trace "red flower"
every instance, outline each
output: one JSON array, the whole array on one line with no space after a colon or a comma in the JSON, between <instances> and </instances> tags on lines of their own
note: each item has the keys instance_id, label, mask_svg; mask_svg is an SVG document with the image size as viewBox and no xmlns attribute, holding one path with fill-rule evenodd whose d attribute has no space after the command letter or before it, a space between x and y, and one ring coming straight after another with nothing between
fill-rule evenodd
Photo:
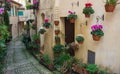
<instances>
[{"instance_id":1,"label":"red flower","mask_svg":"<svg viewBox=\"0 0 120 74\"><path fill-rule=\"evenodd\" d=\"M87 3L86 2L85 7L91 7L93 5L91 3Z\"/></svg>"}]
</instances>

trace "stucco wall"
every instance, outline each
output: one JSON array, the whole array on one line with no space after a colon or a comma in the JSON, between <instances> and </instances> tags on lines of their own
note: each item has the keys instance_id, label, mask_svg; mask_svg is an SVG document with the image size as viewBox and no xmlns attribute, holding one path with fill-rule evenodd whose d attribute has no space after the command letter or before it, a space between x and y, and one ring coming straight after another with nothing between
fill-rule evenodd
<instances>
[{"instance_id":1,"label":"stucco wall","mask_svg":"<svg viewBox=\"0 0 120 74\"><path fill-rule=\"evenodd\" d=\"M115 11L112 13L106 13L104 9L104 2L100 0L93 0L88 2L91 2L93 5L93 9L94 7L95 13L92 15L91 15L90 19L87 19L85 18L83 13L82 12L83 7L84 9L84 4L88 1L79 0L75 1L71 0L60 0L58 1L60 2L58 7L60 12L60 17L66 17L68 14L68 10L74 10L78 16L78 19L76 20L75 27L75 36L79 34L83 34L85 38L84 44L80 46L80 48L75 54L77 58L81 58L84 59L84 62L87 62L87 56L88 50L90 50L94 51L96 55L95 58L95 63L99 65L103 65L108 67L112 69L115 73L119 74L120 72L120 59L118 58L120 55L120 41L119 37L118 39L120 30L119 27L120 27L119 23L120 9L119 11L120 5L117 5ZM103 14L105 19L103 22L100 18L98 24L103 24L104 28L103 30L105 35L101 38L101 40L97 42L95 41L93 41L92 36L90 33L91 30L90 27L92 24L96 24L96 16L98 16L102 17ZM60 23L61 29L63 32L64 34L64 24L63 19L59 19L62 21ZM89 22L88 23L87 26L85 25L85 21ZM77 1L79 1L79 6L76 5ZM73 2L73 7L72 7L71 3L72 4ZM79 26L82 25L82 27Z\"/></svg>"},{"instance_id":2,"label":"stucco wall","mask_svg":"<svg viewBox=\"0 0 120 74\"><path fill-rule=\"evenodd\" d=\"M11 16L10 19L10 24L12 24L12 35L13 39L17 37L18 35L18 24L17 26L18 22L18 17L14 16Z\"/></svg>"}]
</instances>

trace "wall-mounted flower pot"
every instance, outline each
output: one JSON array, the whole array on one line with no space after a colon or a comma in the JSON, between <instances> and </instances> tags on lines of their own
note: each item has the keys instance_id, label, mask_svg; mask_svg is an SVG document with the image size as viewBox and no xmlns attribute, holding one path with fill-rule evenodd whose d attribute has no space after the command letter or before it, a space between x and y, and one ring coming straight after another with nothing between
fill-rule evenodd
<instances>
[{"instance_id":1,"label":"wall-mounted flower pot","mask_svg":"<svg viewBox=\"0 0 120 74\"><path fill-rule=\"evenodd\" d=\"M92 35L94 41L99 41L101 37L96 35Z\"/></svg>"},{"instance_id":2,"label":"wall-mounted flower pot","mask_svg":"<svg viewBox=\"0 0 120 74\"><path fill-rule=\"evenodd\" d=\"M105 8L106 12L113 12L115 8L115 5L111 4L107 5L105 5Z\"/></svg>"},{"instance_id":3,"label":"wall-mounted flower pot","mask_svg":"<svg viewBox=\"0 0 120 74\"><path fill-rule=\"evenodd\" d=\"M55 30L55 35L58 35L60 32L60 30Z\"/></svg>"},{"instance_id":4,"label":"wall-mounted flower pot","mask_svg":"<svg viewBox=\"0 0 120 74\"><path fill-rule=\"evenodd\" d=\"M83 41L78 41L79 44L83 44Z\"/></svg>"},{"instance_id":5,"label":"wall-mounted flower pot","mask_svg":"<svg viewBox=\"0 0 120 74\"><path fill-rule=\"evenodd\" d=\"M71 18L70 21L70 23L75 23L75 19Z\"/></svg>"},{"instance_id":6,"label":"wall-mounted flower pot","mask_svg":"<svg viewBox=\"0 0 120 74\"><path fill-rule=\"evenodd\" d=\"M87 18L90 18L90 14L85 14L86 19Z\"/></svg>"},{"instance_id":7,"label":"wall-mounted flower pot","mask_svg":"<svg viewBox=\"0 0 120 74\"><path fill-rule=\"evenodd\" d=\"M59 25L59 21L57 20L53 22L55 23L54 24L57 26Z\"/></svg>"}]
</instances>

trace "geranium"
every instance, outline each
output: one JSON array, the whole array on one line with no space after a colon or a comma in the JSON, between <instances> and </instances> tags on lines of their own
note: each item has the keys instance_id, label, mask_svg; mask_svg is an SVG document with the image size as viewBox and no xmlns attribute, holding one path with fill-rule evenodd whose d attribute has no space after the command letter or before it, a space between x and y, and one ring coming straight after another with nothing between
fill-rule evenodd
<instances>
[{"instance_id":1,"label":"geranium","mask_svg":"<svg viewBox=\"0 0 120 74\"><path fill-rule=\"evenodd\" d=\"M96 25L92 25L91 28L92 29L91 34L94 35L103 36L104 34L102 30L103 29L103 25L99 24L94 24Z\"/></svg>"},{"instance_id":2,"label":"geranium","mask_svg":"<svg viewBox=\"0 0 120 74\"><path fill-rule=\"evenodd\" d=\"M87 3L86 2L85 7L91 7L93 5L91 3Z\"/></svg>"},{"instance_id":3,"label":"geranium","mask_svg":"<svg viewBox=\"0 0 120 74\"><path fill-rule=\"evenodd\" d=\"M38 4L39 3L38 0L34 0L33 3L34 4Z\"/></svg>"},{"instance_id":4,"label":"geranium","mask_svg":"<svg viewBox=\"0 0 120 74\"><path fill-rule=\"evenodd\" d=\"M46 18L45 17L43 26L47 28L49 28L49 27L51 24L50 25L49 20L50 19Z\"/></svg>"},{"instance_id":5,"label":"geranium","mask_svg":"<svg viewBox=\"0 0 120 74\"><path fill-rule=\"evenodd\" d=\"M77 19L77 16L75 12L73 11L68 11L69 14L67 18L69 19L73 19L71 18L76 19Z\"/></svg>"},{"instance_id":6,"label":"geranium","mask_svg":"<svg viewBox=\"0 0 120 74\"><path fill-rule=\"evenodd\" d=\"M49 19L47 18L45 18L44 21L46 23L48 23Z\"/></svg>"},{"instance_id":7,"label":"geranium","mask_svg":"<svg viewBox=\"0 0 120 74\"><path fill-rule=\"evenodd\" d=\"M0 8L0 14L3 14L4 12L4 8Z\"/></svg>"}]
</instances>

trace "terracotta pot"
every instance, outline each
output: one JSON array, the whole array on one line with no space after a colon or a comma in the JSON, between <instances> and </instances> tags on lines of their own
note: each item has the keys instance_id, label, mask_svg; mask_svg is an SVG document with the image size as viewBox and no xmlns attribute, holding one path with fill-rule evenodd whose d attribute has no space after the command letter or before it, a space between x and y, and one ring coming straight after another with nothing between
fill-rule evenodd
<instances>
[{"instance_id":1,"label":"terracotta pot","mask_svg":"<svg viewBox=\"0 0 120 74\"><path fill-rule=\"evenodd\" d=\"M77 43L82 44L83 44L83 41L80 41Z\"/></svg>"},{"instance_id":2,"label":"terracotta pot","mask_svg":"<svg viewBox=\"0 0 120 74\"><path fill-rule=\"evenodd\" d=\"M101 37L96 35L91 36L93 37L93 40L98 41L99 41Z\"/></svg>"},{"instance_id":3,"label":"terracotta pot","mask_svg":"<svg viewBox=\"0 0 120 74\"><path fill-rule=\"evenodd\" d=\"M46 29L50 28L48 27L50 26L45 26Z\"/></svg>"},{"instance_id":4,"label":"terracotta pot","mask_svg":"<svg viewBox=\"0 0 120 74\"><path fill-rule=\"evenodd\" d=\"M55 35L58 35L60 32L60 30L55 30Z\"/></svg>"},{"instance_id":5,"label":"terracotta pot","mask_svg":"<svg viewBox=\"0 0 120 74\"><path fill-rule=\"evenodd\" d=\"M59 21L55 20L57 21L54 21L54 23L57 27L59 25Z\"/></svg>"},{"instance_id":6,"label":"terracotta pot","mask_svg":"<svg viewBox=\"0 0 120 74\"><path fill-rule=\"evenodd\" d=\"M87 18L90 18L90 14L85 14L86 19Z\"/></svg>"},{"instance_id":7,"label":"terracotta pot","mask_svg":"<svg viewBox=\"0 0 120 74\"><path fill-rule=\"evenodd\" d=\"M70 21L70 23L75 23L75 19L71 18Z\"/></svg>"},{"instance_id":8,"label":"terracotta pot","mask_svg":"<svg viewBox=\"0 0 120 74\"><path fill-rule=\"evenodd\" d=\"M83 74L89 74L85 68L83 68L82 71Z\"/></svg>"},{"instance_id":9,"label":"terracotta pot","mask_svg":"<svg viewBox=\"0 0 120 74\"><path fill-rule=\"evenodd\" d=\"M111 4L107 5L105 5L105 8L106 12L113 12L115 8L115 5Z\"/></svg>"}]
</instances>

